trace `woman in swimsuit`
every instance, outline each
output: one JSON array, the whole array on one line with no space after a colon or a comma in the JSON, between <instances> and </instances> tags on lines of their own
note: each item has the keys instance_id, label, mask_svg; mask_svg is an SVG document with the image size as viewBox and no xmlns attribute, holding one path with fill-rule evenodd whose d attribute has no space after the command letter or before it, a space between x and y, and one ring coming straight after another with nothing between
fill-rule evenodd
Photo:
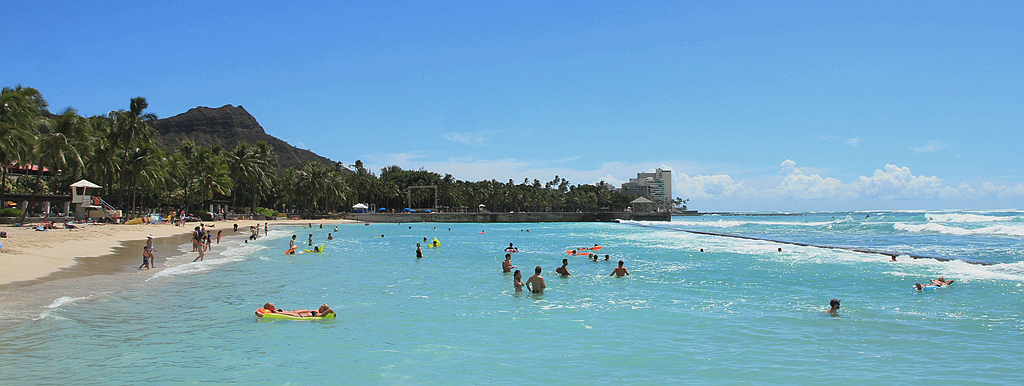
<instances>
[{"instance_id":1,"label":"woman in swimsuit","mask_svg":"<svg viewBox=\"0 0 1024 386\"><path fill-rule=\"evenodd\" d=\"M524 285L524 283L522 280L522 275L520 270L516 270L514 273L514 278L513 282L515 289L516 292L521 292Z\"/></svg>"}]
</instances>

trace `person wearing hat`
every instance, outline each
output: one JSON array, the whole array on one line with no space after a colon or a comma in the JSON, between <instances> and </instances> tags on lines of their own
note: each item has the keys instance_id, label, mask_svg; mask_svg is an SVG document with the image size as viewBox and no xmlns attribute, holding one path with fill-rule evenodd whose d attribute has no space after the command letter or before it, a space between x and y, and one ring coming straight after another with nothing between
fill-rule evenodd
<instances>
[{"instance_id":1,"label":"person wearing hat","mask_svg":"<svg viewBox=\"0 0 1024 386\"><path fill-rule=\"evenodd\" d=\"M149 268L155 267L155 254L154 256L155 249L153 245L154 236L151 234L147 234L147 241L146 245L144 249L144 255L143 253L144 258L148 258L149 264Z\"/></svg>"}]
</instances>

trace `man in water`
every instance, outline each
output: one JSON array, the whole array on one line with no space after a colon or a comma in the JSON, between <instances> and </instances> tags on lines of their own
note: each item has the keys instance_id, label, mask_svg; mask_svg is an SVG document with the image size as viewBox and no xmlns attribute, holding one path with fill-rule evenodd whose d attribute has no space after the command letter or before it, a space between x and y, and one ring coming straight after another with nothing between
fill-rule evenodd
<instances>
[{"instance_id":1,"label":"man in water","mask_svg":"<svg viewBox=\"0 0 1024 386\"><path fill-rule=\"evenodd\" d=\"M262 317L263 315L272 313L277 314L282 314L297 317L301 317L301 315L291 311L286 311L276 308L272 303L268 302L260 309L256 310L256 315Z\"/></svg>"},{"instance_id":2,"label":"man in water","mask_svg":"<svg viewBox=\"0 0 1024 386\"><path fill-rule=\"evenodd\" d=\"M502 268L504 273L511 272L512 267L513 268L517 268L518 267L511 264L511 254L506 252L505 259L502 263Z\"/></svg>"},{"instance_id":3,"label":"man in water","mask_svg":"<svg viewBox=\"0 0 1024 386\"><path fill-rule=\"evenodd\" d=\"M568 261L567 259L563 259L563 265L560 267L556 268L556 273L563 276L569 276L572 275L568 272L567 267Z\"/></svg>"},{"instance_id":4,"label":"man in water","mask_svg":"<svg viewBox=\"0 0 1024 386\"><path fill-rule=\"evenodd\" d=\"M839 313L837 312L840 307L840 300L838 299L831 299L830 302L830 308L825 311L835 316Z\"/></svg>"},{"instance_id":5,"label":"man in water","mask_svg":"<svg viewBox=\"0 0 1024 386\"><path fill-rule=\"evenodd\" d=\"M624 266L624 261L620 260L619 259L618 265L609 276L613 276L622 277L626 275L631 275L628 271Z\"/></svg>"},{"instance_id":6,"label":"man in water","mask_svg":"<svg viewBox=\"0 0 1024 386\"><path fill-rule=\"evenodd\" d=\"M526 283L526 288L533 293L542 293L546 287L543 277L541 277L542 268L539 266L535 266L535 274L528 279Z\"/></svg>"}]
</instances>

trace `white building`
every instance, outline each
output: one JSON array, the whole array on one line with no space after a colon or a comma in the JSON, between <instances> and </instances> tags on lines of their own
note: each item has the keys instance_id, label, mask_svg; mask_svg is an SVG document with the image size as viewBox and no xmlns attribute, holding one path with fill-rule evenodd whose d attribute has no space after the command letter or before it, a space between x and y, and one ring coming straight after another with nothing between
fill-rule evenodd
<instances>
[{"instance_id":1,"label":"white building","mask_svg":"<svg viewBox=\"0 0 1024 386\"><path fill-rule=\"evenodd\" d=\"M620 189L623 193L632 194L648 197L652 200L666 205L670 205L672 200L671 177L672 170L664 170L660 168L651 173L638 173L636 178L630 178L629 182L622 184Z\"/></svg>"}]
</instances>

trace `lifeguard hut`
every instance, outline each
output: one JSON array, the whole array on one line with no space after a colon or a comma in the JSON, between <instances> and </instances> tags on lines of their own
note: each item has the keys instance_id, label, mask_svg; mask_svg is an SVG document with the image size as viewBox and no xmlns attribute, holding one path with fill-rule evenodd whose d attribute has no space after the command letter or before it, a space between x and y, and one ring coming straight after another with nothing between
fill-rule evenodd
<instances>
[{"instance_id":1,"label":"lifeguard hut","mask_svg":"<svg viewBox=\"0 0 1024 386\"><path fill-rule=\"evenodd\" d=\"M101 199L96 193L102 187L84 179L70 185L72 192L72 199L71 203L74 208L75 216L77 220L82 220L87 217L96 218L107 217L116 220L121 218L122 213Z\"/></svg>"}]
</instances>

